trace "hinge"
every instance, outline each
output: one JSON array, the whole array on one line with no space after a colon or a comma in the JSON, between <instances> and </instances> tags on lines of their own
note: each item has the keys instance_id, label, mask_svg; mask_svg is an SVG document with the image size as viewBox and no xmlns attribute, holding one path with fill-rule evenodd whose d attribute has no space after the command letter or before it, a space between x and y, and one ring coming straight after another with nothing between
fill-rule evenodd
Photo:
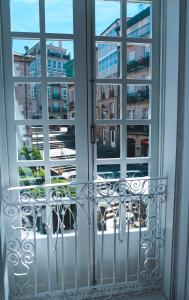
<instances>
[{"instance_id":1,"label":"hinge","mask_svg":"<svg viewBox=\"0 0 189 300\"><path fill-rule=\"evenodd\" d=\"M94 144L96 143L96 137L97 139L96 134L96 126L95 125L91 125L91 143Z\"/></svg>"}]
</instances>

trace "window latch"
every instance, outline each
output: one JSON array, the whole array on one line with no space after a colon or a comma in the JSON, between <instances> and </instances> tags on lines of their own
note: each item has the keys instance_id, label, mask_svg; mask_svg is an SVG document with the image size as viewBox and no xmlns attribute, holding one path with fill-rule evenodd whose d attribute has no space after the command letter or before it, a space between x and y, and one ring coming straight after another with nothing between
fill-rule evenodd
<instances>
[{"instance_id":1,"label":"window latch","mask_svg":"<svg viewBox=\"0 0 189 300\"><path fill-rule=\"evenodd\" d=\"M91 125L91 143L94 144L96 143L97 137L96 130L96 126L95 125Z\"/></svg>"}]
</instances>

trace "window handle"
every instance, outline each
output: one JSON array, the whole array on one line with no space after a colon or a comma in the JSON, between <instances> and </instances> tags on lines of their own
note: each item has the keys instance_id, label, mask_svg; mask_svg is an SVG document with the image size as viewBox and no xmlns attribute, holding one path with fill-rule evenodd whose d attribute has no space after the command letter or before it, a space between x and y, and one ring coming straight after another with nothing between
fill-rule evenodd
<instances>
[{"instance_id":1,"label":"window handle","mask_svg":"<svg viewBox=\"0 0 189 300\"><path fill-rule=\"evenodd\" d=\"M95 125L91 125L91 143L94 144L95 144L97 139L96 126Z\"/></svg>"}]
</instances>

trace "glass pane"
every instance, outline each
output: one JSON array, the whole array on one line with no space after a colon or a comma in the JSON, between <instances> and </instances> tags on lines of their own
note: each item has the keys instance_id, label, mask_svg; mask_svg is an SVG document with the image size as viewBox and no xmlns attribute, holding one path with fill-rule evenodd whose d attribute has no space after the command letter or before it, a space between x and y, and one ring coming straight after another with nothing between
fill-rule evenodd
<instances>
[{"instance_id":1,"label":"glass pane","mask_svg":"<svg viewBox=\"0 0 189 300\"><path fill-rule=\"evenodd\" d=\"M47 60L47 75L50 77L74 77L74 52L73 41L53 40L49 40L46 42Z\"/></svg>"},{"instance_id":2,"label":"glass pane","mask_svg":"<svg viewBox=\"0 0 189 300\"><path fill-rule=\"evenodd\" d=\"M10 2L11 16L11 29L12 31L25 32L39 32L39 0L28 0L30 1L22 0L11 0Z\"/></svg>"},{"instance_id":3,"label":"glass pane","mask_svg":"<svg viewBox=\"0 0 189 300\"><path fill-rule=\"evenodd\" d=\"M40 76L41 74L41 55L40 44L39 40L23 39L13 39L12 42L12 46L13 64L14 68L13 69L14 76Z\"/></svg>"},{"instance_id":4,"label":"glass pane","mask_svg":"<svg viewBox=\"0 0 189 300\"><path fill-rule=\"evenodd\" d=\"M127 127L127 157L145 157L149 156L149 126L147 125L130 125L128 126Z\"/></svg>"},{"instance_id":5,"label":"glass pane","mask_svg":"<svg viewBox=\"0 0 189 300\"><path fill-rule=\"evenodd\" d=\"M40 185L41 185L45 183L45 171L44 167L40 166L36 167L19 167L18 171L19 175L19 182L20 186ZM44 193L44 190L41 192Z\"/></svg>"},{"instance_id":6,"label":"glass pane","mask_svg":"<svg viewBox=\"0 0 189 300\"><path fill-rule=\"evenodd\" d=\"M43 160L44 154L44 143L43 138L44 140L43 128L42 126L34 125L29 125L31 126L25 125L19 125L16 127L17 141L17 146L18 160Z\"/></svg>"},{"instance_id":7,"label":"glass pane","mask_svg":"<svg viewBox=\"0 0 189 300\"><path fill-rule=\"evenodd\" d=\"M97 85L96 88L96 119L119 119L120 117L120 86L118 85Z\"/></svg>"},{"instance_id":8,"label":"glass pane","mask_svg":"<svg viewBox=\"0 0 189 300\"><path fill-rule=\"evenodd\" d=\"M96 27L96 35L109 36L120 36L120 28L121 24L120 19L120 1L118 0L105 1L103 0L96 0L95 3L95 7Z\"/></svg>"},{"instance_id":9,"label":"glass pane","mask_svg":"<svg viewBox=\"0 0 189 300\"><path fill-rule=\"evenodd\" d=\"M75 117L75 88L73 84L57 83L49 84L48 85L48 92L47 90L48 96L48 103L49 119L74 119Z\"/></svg>"},{"instance_id":10,"label":"glass pane","mask_svg":"<svg viewBox=\"0 0 189 300\"><path fill-rule=\"evenodd\" d=\"M128 44L127 47L127 75L128 79L150 79L151 77L151 45L149 44Z\"/></svg>"},{"instance_id":11,"label":"glass pane","mask_svg":"<svg viewBox=\"0 0 189 300\"><path fill-rule=\"evenodd\" d=\"M71 0L45 0L45 14L46 28L46 32L51 33L61 33L72 34L73 32L73 1Z\"/></svg>"},{"instance_id":12,"label":"glass pane","mask_svg":"<svg viewBox=\"0 0 189 300\"><path fill-rule=\"evenodd\" d=\"M51 183L64 183L69 182L76 181L76 165L68 165L64 166L59 166L51 167Z\"/></svg>"},{"instance_id":13,"label":"glass pane","mask_svg":"<svg viewBox=\"0 0 189 300\"><path fill-rule=\"evenodd\" d=\"M144 164L127 164L127 177L130 178L143 177L148 176L148 164L146 163L142 163Z\"/></svg>"},{"instance_id":14,"label":"glass pane","mask_svg":"<svg viewBox=\"0 0 189 300\"><path fill-rule=\"evenodd\" d=\"M96 46L96 68L97 68L96 72L97 78L118 78L121 76L120 72L120 66L121 48L120 44L116 43L97 43Z\"/></svg>"},{"instance_id":15,"label":"glass pane","mask_svg":"<svg viewBox=\"0 0 189 300\"><path fill-rule=\"evenodd\" d=\"M112 179L119 179L120 177L120 165L98 165L97 168L97 178L96 178L97 180Z\"/></svg>"},{"instance_id":16,"label":"glass pane","mask_svg":"<svg viewBox=\"0 0 189 300\"><path fill-rule=\"evenodd\" d=\"M152 19L151 14L151 4L147 4L140 2L135 3L133 2L128 2L127 5L127 36L131 38L151 38Z\"/></svg>"},{"instance_id":17,"label":"glass pane","mask_svg":"<svg viewBox=\"0 0 189 300\"><path fill-rule=\"evenodd\" d=\"M120 126L97 126L97 157L100 158L119 158L120 156Z\"/></svg>"},{"instance_id":18,"label":"glass pane","mask_svg":"<svg viewBox=\"0 0 189 300\"><path fill-rule=\"evenodd\" d=\"M150 86L148 85L128 85L127 88L127 119L131 120L136 119L146 119L150 118L149 109L150 90Z\"/></svg>"},{"instance_id":19,"label":"glass pane","mask_svg":"<svg viewBox=\"0 0 189 300\"><path fill-rule=\"evenodd\" d=\"M15 86L15 116L17 120L32 119L41 119L42 117L42 111L41 90L41 84L31 83L16 83Z\"/></svg>"},{"instance_id":20,"label":"glass pane","mask_svg":"<svg viewBox=\"0 0 189 300\"><path fill-rule=\"evenodd\" d=\"M49 133L50 153L50 157L52 160L67 159L72 159L76 157L75 142L75 126L65 126L51 125L53 126L49 126Z\"/></svg>"}]
</instances>

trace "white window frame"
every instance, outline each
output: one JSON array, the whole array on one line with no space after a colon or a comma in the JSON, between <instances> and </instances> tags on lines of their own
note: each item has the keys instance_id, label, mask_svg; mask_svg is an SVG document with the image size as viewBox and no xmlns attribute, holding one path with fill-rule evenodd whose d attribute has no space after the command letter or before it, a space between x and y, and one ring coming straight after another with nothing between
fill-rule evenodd
<instances>
[{"instance_id":1,"label":"white window frame","mask_svg":"<svg viewBox=\"0 0 189 300\"><path fill-rule=\"evenodd\" d=\"M164 10L167 3L167 9L164 15L166 22L167 33L164 43L166 47L162 49L162 61L166 62L162 70L167 66L166 73L162 72L161 71L162 77L161 83L164 82L164 86L162 87L161 118L164 121L160 125L160 143L159 152L160 160L159 174L163 174L169 177L168 196L168 211L166 215L167 223L167 227L165 255L164 267L166 271L164 275L164 290L168 298L172 287L171 284L171 267L173 263L173 258L170 254L170 250L172 245L173 229L174 201L175 168L176 152L172 150L176 148L177 138L176 134L177 118L177 106L178 78L178 63L179 59L178 50L175 45L179 39L178 23L179 21L179 0L166 0L162 6ZM11 137L12 135L6 124L5 110L4 101L0 101L0 117L2 125L0 129L0 139L1 143L0 152L0 157L2 162L1 169L1 186L4 188L11 186L17 183L16 177L10 180L11 167L15 167L15 163L12 161L11 156L4 156L4 152L11 154L7 146L7 136ZM0 85L3 99L11 97L10 91L4 97L4 86L3 81L0 80ZM83 149L82 143L80 143L83 153L82 157L85 158L91 155L91 150L89 152L87 147ZM4 77L4 82L10 79L6 75L6 71L1 67L1 79ZM5 66L10 70L10 64L11 58L10 54L6 60L9 64ZM84 44L85 42L84 36L82 39L82 32L76 29L79 33L79 37ZM9 45L8 41L5 38L4 52ZM81 177L85 179L88 178L85 172L81 172ZM3 28L4 35L8 34L7 28ZM83 56L83 46L82 53L79 49L80 55L81 53L80 60ZM85 129L83 133L87 139L87 132ZM171 114L169 110L170 104L173 109ZM84 129L85 127L81 117L81 122ZM83 107L84 113L87 113L84 105ZM76 4L77 8L81 12L79 5ZM81 20L82 26L84 26L82 18ZM81 43L77 40L78 45ZM83 80L81 76L79 80ZM0 49L0 56L1 54L1 47ZM154 137L157 138L158 134ZM170 132L172 133L170 138ZM155 152L157 154L157 148Z\"/></svg>"}]
</instances>

